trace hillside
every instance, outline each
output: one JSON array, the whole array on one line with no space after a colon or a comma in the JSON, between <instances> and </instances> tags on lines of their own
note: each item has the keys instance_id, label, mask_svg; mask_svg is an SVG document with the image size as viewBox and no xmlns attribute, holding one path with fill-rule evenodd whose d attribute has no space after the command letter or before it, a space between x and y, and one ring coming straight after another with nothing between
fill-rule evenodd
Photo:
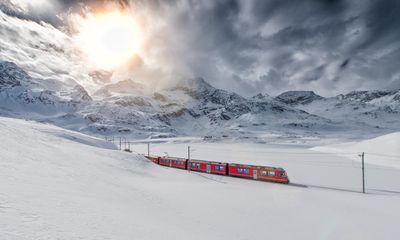
<instances>
[{"instance_id":1,"label":"hillside","mask_svg":"<svg viewBox=\"0 0 400 240\"><path fill-rule=\"evenodd\" d=\"M305 239L367 239L388 238L399 233L396 223L400 210L396 193L368 190L375 193L365 195L355 192L326 187L314 179L329 179L338 184L338 173L355 180L358 175L343 169L339 173L334 165L328 164L320 174L316 171L306 171L295 164L287 165L288 174L297 185L285 185L252 181L233 178L198 174L154 165L138 155L118 151L110 144L98 139L45 124L0 117L0 134L4 137L0 144L0 236L4 239L97 239L250 239L260 239L268 228L269 238L290 239L296 238ZM298 155L295 162L303 161L306 167L310 160L306 155ZM302 185L314 177L313 186ZM330 159L341 162L345 160L332 155ZM277 155L284 159L294 155ZM220 159L228 159L228 155L219 155ZM398 175L392 175L395 183ZM238 148L231 144L228 149ZM375 177L382 178L381 172ZM372 187L372 182L367 183Z\"/></svg>"}]
</instances>

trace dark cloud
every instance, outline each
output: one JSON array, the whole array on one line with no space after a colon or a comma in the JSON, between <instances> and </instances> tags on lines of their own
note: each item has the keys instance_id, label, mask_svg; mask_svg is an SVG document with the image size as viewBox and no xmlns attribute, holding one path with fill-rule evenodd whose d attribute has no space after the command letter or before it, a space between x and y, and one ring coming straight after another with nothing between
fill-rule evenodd
<instances>
[{"instance_id":1,"label":"dark cloud","mask_svg":"<svg viewBox=\"0 0 400 240\"><path fill-rule=\"evenodd\" d=\"M198 67L193 68L195 75L202 75L221 86L241 83L236 90L245 93L264 91L275 93L284 89L311 89L329 95L358 88L388 88L396 86L399 70L396 69L396 64L400 59L400 54L396 51L400 46L400 2L395 0L381 1L307 0L302 1L276 0L262 1L249 0L245 1L205 1L190 3L185 11L177 11L179 26L183 30L179 33L189 35L186 52L190 52L192 59L200 52L206 52L208 59L221 69L220 73L209 75L206 70L197 71ZM193 59L191 63L195 65L209 65ZM187 56L179 56L186 60Z\"/></svg>"},{"instance_id":2,"label":"dark cloud","mask_svg":"<svg viewBox=\"0 0 400 240\"><path fill-rule=\"evenodd\" d=\"M357 89L388 88L400 87L400 72L398 65L400 58L400 0L304 0L300 1L284 0L176 0L166 1L156 0L98 1L60 0L58 10L52 14L39 15L31 13L31 18L48 21L56 26L61 24L57 14L70 10L75 11L83 6L98 8L111 2L125 8L146 9L154 20L162 20L166 23L158 31L154 41L168 48L165 54L176 63L175 67L189 69L192 75L202 76L217 86L251 95L264 91L274 94L291 89L313 90L326 95Z\"/></svg>"}]
</instances>

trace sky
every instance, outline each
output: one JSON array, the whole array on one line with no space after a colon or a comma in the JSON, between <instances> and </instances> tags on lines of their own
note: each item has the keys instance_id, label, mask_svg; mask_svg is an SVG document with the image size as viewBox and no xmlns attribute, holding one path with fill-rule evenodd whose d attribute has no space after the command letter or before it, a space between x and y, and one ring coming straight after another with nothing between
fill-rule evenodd
<instances>
[{"instance_id":1,"label":"sky","mask_svg":"<svg viewBox=\"0 0 400 240\"><path fill-rule=\"evenodd\" d=\"M140 59L141 66L134 65L131 69L126 70L124 76L131 74L134 76L140 67L147 66L147 76L167 75L171 78L202 77L214 86L249 96L262 92L274 95L290 90L312 90L324 96L330 96L355 90L388 89L400 89L400 0L296 0L179 0L164 1L159 0L113 1L45 0L32 1L24 0L4 0L0 4L0 8L9 15L38 22L43 21L73 36L74 32L69 16L79 14L83 15L111 5L124 9L136 16L143 30L143 38L145 43L141 52L136 58Z\"/></svg>"}]
</instances>

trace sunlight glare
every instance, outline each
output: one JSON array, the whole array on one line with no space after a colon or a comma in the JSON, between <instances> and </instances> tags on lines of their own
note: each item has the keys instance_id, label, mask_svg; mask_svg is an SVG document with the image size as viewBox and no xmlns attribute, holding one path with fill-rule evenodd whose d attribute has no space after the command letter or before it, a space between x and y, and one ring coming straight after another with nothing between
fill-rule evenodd
<instances>
[{"instance_id":1,"label":"sunlight glare","mask_svg":"<svg viewBox=\"0 0 400 240\"><path fill-rule=\"evenodd\" d=\"M110 12L112 13L107 13L90 16L86 19L79 32L78 43L87 56L90 63L95 67L107 70L113 69L127 62L139 49L139 36L137 27L133 18L127 14L119 12Z\"/></svg>"}]
</instances>

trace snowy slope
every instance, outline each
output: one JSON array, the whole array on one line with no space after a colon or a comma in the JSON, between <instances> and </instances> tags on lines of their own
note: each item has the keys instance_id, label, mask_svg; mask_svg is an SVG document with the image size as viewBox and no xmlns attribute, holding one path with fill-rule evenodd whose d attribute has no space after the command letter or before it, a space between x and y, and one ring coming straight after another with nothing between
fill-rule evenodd
<instances>
[{"instance_id":1,"label":"snowy slope","mask_svg":"<svg viewBox=\"0 0 400 240\"><path fill-rule=\"evenodd\" d=\"M94 138L48 125L14 119L0 118L0 132L4 139L0 143L0 235L2 239L134 239L265 239L265 233L270 238L291 239L388 239L400 233L396 225L400 210L396 193L363 195L358 193L325 188L265 183L232 178L204 175L156 166L137 155L116 151L109 144ZM335 177L336 168L332 166L331 177ZM306 158L297 160L308 162ZM302 181L297 174L297 181Z\"/></svg>"},{"instance_id":2,"label":"snowy slope","mask_svg":"<svg viewBox=\"0 0 400 240\"><path fill-rule=\"evenodd\" d=\"M367 163L383 166L388 166L393 167L400 168L400 132L396 132L371 139L358 142L353 142L338 144L316 147L312 149L314 150L322 152L334 152L338 153L355 152L365 152L365 159ZM353 158L359 160L361 158Z\"/></svg>"}]
</instances>

